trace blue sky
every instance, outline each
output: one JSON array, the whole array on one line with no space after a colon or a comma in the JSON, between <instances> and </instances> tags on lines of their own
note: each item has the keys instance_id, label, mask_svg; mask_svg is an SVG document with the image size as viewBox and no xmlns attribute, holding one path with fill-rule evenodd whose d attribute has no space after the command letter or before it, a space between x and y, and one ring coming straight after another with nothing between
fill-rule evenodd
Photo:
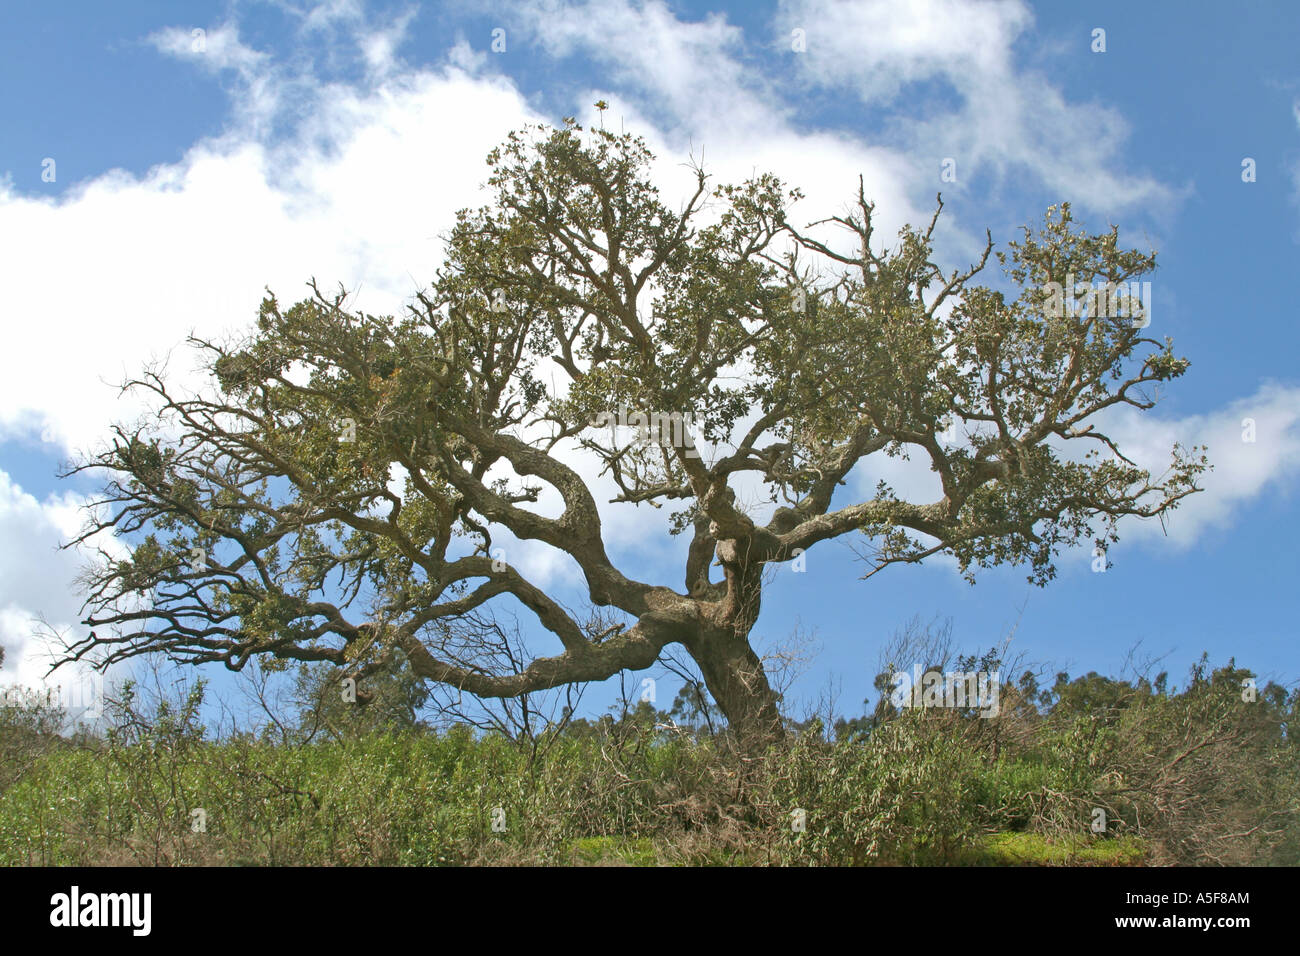
<instances>
[{"instance_id":1,"label":"blue sky","mask_svg":"<svg viewBox=\"0 0 1300 956\"><path fill-rule=\"evenodd\" d=\"M10 5L0 17L0 262L7 302L7 345L0 357L0 637L9 652L0 681L32 680L41 670L31 618L76 624L75 556L53 550L77 526L76 504L94 485L55 480L58 461L104 436L108 423L138 414L110 385L151 356L168 354L191 328L216 334L248 324L265 285L290 298L310 276L358 288L366 309L390 312L431 275L452 210L478 201L485 151L522 122L592 117L595 99L612 103L606 119L646 136L659 156L668 196L691 149L725 182L768 168L805 189L808 221L841 211L862 172L886 236L929 215L935 192L945 193L939 256L952 267L968 263L987 227L1000 247L1062 199L1096 232L1114 222L1127 245L1157 249L1152 334L1169 335L1193 365L1151 414L1116 419L1117 434L1157 461L1175 438L1207 443L1216 470L1168 526L1124 524L1107 573L1093 573L1088 552L1062 559L1058 580L1039 590L1017 568L986 572L972 588L946 563L891 568L870 579L841 543L810 551L806 573L778 572L766 596L757 641L812 630L819 649L792 695L810 701L832 681L850 714L869 693L881 644L912 616L950 618L963 649L988 648L1018 623L1014 647L1072 673L1117 671L1136 642L1179 677L1203 650L1292 685L1300 671L1295 592L1300 400L1295 309L1287 287L1300 251L1300 77L1293 50L1300 14L1294 4L1045 4L950 2L633 3L626 0L430 4L281 2ZM679 584L681 557L656 515L610 517L611 549L631 573ZM572 595L572 568L526 548L518 560L540 582ZM943 160L955 160L956 182L939 181ZM1245 417L1256 420L1256 442L1240 440ZM1255 182L1242 181L1244 159L1254 159ZM1096 28L1105 30L1105 52L1093 52ZM491 50L495 29L504 30L505 50Z\"/></svg>"}]
</instances>

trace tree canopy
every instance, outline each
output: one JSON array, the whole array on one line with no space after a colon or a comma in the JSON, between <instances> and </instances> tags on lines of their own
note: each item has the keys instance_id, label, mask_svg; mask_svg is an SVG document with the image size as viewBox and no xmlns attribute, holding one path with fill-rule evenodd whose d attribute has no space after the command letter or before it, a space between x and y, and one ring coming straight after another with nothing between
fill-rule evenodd
<instances>
[{"instance_id":1,"label":"tree canopy","mask_svg":"<svg viewBox=\"0 0 1300 956\"><path fill-rule=\"evenodd\" d=\"M1024 565L1035 584L1050 582L1063 549L1114 542L1119 517L1160 517L1192 492L1206 461L1201 449L1174 448L1163 475L1138 467L1096 423L1112 406L1153 407L1149 386L1182 376L1189 363L1145 331L1140 309L1052 308L1052 282L1120 287L1155 268L1155 255L1121 248L1116 227L1098 236L1075 229L1069 205L1050 207L1041 226L996 253L1013 293L974 283L994 252L991 235L978 263L946 272L932 258L942 201L924 228L905 227L891 247L879 245L862 183L848 212L801 227L790 218L800 194L769 174L717 187L696 167L693 193L677 208L662 200L641 138L566 123L517 131L489 155L489 204L457 213L441 268L401 316L366 315L311 282L312 295L287 307L269 292L246 339L231 343L192 338L212 375L206 392L184 395L161 368L148 368L125 386L151 395L157 415L116 429L110 442L71 467L109 475L82 541L109 529L131 542L128 559L103 558L87 572L89 638L69 645L67 656L109 662L148 652L240 669L250 660L328 662L363 680L399 649L419 678L486 698L505 698L650 667L671 644L685 648L733 730L763 741L782 733L776 698L748 638L760 613L764 569L836 537L861 540L869 571L946 552L967 576L999 564ZM594 491L577 462L594 459L616 485L618 506L671 505L674 530L690 540L680 588L630 578L609 555ZM504 532L567 554L583 573L590 607L577 613L525 576L495 545ZM507 598L523 605L554 642L554 652L508 667L485 638L485 615ZM853 469L872 456L923 455L942 489L934 500L908 500L882 481L870 496L854 496ZM641 426L647 441L627 442L609 425L616 415ZM762 488L770 507L746 508L736 496L738 488ZM558 515L538 507L548 487L564 502Z\"/></svg>"}]
</instances>

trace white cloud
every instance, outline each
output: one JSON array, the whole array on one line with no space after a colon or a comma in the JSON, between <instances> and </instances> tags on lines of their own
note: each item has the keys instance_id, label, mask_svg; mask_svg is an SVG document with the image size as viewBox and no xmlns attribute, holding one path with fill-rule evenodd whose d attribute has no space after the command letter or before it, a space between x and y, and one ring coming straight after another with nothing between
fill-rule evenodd
<instances>
[{"instance_id":1,"label":"white cloud","mask_svg":"<svg viewBox=\"0 0 1300 956\"><path fill-rule=\"evenodd\" d=\"M484 171L483 158L508 130L534 118L515 92L495 80L475 80L451 68L382 86L372 94L336 90L305 129L306 142L275 146L229 138L197 144L177 165L157 167L141 179L116 171L74 188L59 202L0 193L0 211L9 226L0 237L0 256L15 277L11 309L39 319L14 325L0 360L0 436L49 427L69 446L83 447L104 435L108 422L139 413L109 388L150 356L171 351L191 329L210 336L249 325L266 286L291 302L305 294L305 281L312 276L359 291L358 301L373 311L396 311L411 292L430 279L440 248L438 235L451 221L454 209L474 202ZM47 356L60 372L50 376L47 362L32 362L31 356ZM177 352L178 368L187 368L192 357ZM323 138L333 146L328 150L312 145Z\"/></svg>"},{"instance_id":2,"label":"white cloud","mask_svg":"<svg viewBox=\"0 0 1300 956\"><path fill-rule=\"evenodd\" d=\"M383 78L395 72L402 64L396 52L407 37L407 29L417 12L414 7L401 14L389 25L364 34L359 41L363 55L371 74L372 78Z\"/></svg>"},{"instance_id":3,"label":"white cloud","mask_svg":"<svg viewBox=\"0 0 1300 956\"><path fill-rule=\"evenodd\" d=\"M940 76L956 86L962 84L964 77L1008 75L1012 72L1010 46L1034 21L1030 9L1019 0L973 3L966 0L920 0L906 4L833 0L782 0L779 17L781 41L789 40L792 29L804 29L807 48L801 60L809 75L829 84L852 80L863 99L870 102L893 102L908 85Z\"/></svg>"},{"instance_id":4,"label":"white cloud","mask_svg":"<svg viewBox=\"0 0 1300 956\"><path fill-rule=\"evenodd\" d=\"M363 21L365 16L364 4L357 0L325 0L306 9L303 13L302 29L304 33L329 32L338 23L353 24ZM283 9L294 10L293 5L282 4Z\"/></svg>"},{"instance_id":5,"label":"white cloud","mask_svg":"<svg viewBox=\"0 0 1300 956\"><path fill-rule=\"evenodd\" d=\"M1186 549L1195 543L1208 531L1230 528L1244 507L1270 489L1290 494L1300 471L1300 388L1265 382L1253 395L1238 399L1209 413L1169 419L1127 408L1101 421L1098 429L1109 434L1134 462L1158 476L1168 467L1170 449L1176 441L1184 446L1204 445L1213 470L1198 479L1203 491L1186 498L1162 526L1157 520L1121 522L1121 541L1166 540ZM1253 421L1253 441L1243 440L1250 437L1246 419Z\"/></svg>"},{"instance_id":6,"label":"white cloud","mask_svg":"<svg viewBox=\"0 0 1300 956\"><path fill-rule=\"evenodd\" d=\"M584 3L561 3L553 0L514 4L514 10L553 58L577 55L600 62L610 82L654 95L649 102L669 120L702 132L707 130L709 140L734 138L758 127L770 127L782 111L777 101L762 94L766 83L762 76L747 70L740 59L744 46L743 32L717 13L697 22L683 22L660 0L635 5L619 0L590 0Z\"/></svg>"},{"instance_id":7,"label":"white cloud","mask_svg":"<svg viewBox=\"0 0 1300 956\"><path fill-rule=\"evenodd\" d=\"M49 676L53 648L48 643L49 629L62 634L79 636L80 599L72 585L81 565L77 553L58 549L82 528L81 498L68 493L52 496L42 502L22 490L5 471L0 471L0 646L5 647L4 661L0 669L0 688L63 688L65 704L89 705L87 689L101 685L83 666L65 667ZM104 542L112 553L113 542Z\"/></svg>"},{"instance_id":8,"label":"white cloud","mask_svg":"<svg viewBox=\"0 0 1300 956\"><path fill-rule=\"evenodd\" d=\"M200 28L168 27L153 33L148 39L159 51L171 56L186 60L209 71L233 70L250 79L266 68L270 59L268 55L250 48L240 41L237 26L228 23L212 29Z\"/></svg>"},{"instance_id":9,"label":"white cloud","mask_svg":"<svg viewBox=\"0 0 1300 956\"><path fill-rule=\"evenodd\" d=\"M240 40L237 25L226 23L212 29L179 27L168 27L151 34L147 39L161 53L181 60L214 74L233 73L238 81L235 91L239 107L235 114L243 134L261 135L266 133L285 96L287 79L269 55L247 46Z\"/></svg>"},{"instance_id":10,"label":"white cloud","mask_svg":"<svg viewBox=\"0 0 1300 956\"><path fill-rule=\"evenodd\" d=\"M1033 22L1032 10L1020 0L918 0L904 4L879 0L782 0L776 21L778 38L788 46L791 29L805 29L807 50L794 58L808 83L833 89L851 89L869 106L904 108L890 121L895 141L924 166L924 176L934 182L942 159L955 158L959 185L992 171L997 179L1026 169L1048 188L1077 203L1105 212L1138 206L1167 205L1176 194L1153 178L1117 172L1114 167L1129 126L1117 111L1096 103L1072 104L1044 72L1018 66L1024 40ZM946 96L932 92L935 85L958 100L956 108L944 108ZM1086 50L1087 36L1078 41Z\"/></svg>"},{"instance_id":11,"label":"white cloud","mask_svg":"<svg viewBox=\"0 0 1300 956\"><path fill-rule=\"evenodd\" d=\"M6 472L0 471L0 575L0 606L12 607L20 603L33 607L45 608L62 620L75 620L77 608L69 597L69 587L77 568L76 560L70 553L57 551L58 544L75 534L81 527L80 499L69 493L49 497L43 503L21 489Z\"/></svg>"}]
</instances>

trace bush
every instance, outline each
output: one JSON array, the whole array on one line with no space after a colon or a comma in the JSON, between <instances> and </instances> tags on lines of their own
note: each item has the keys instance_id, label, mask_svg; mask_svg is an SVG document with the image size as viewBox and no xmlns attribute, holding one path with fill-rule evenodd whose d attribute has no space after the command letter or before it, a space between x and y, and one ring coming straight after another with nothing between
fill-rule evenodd
<instances>
[{"instance_id":1,"label":"bush","mask_svg":"<svg viewBox=\"0 0 1300 956\"><path fill-rule=\"evenodd\" d=\"M727 743L640 715L584 726L581 733L556 736L545 751L458 724L444 731L376 729L317 742L234 733L213 740L198 720L204 687L146 709L129 686L112 705L104 738L58 736L59 713L35 705L0 708L0 865L462 865L467 864L642 865L1128 865L1172 863L1300 863L1300 760L1289 727L1296 699L1272 690L1246 706L1239 673L1230 667L1195 681L1181 694L1087 680L1086 695L1059 681L1055 707L1008 710L988 721L944 711L905 710L828 743L818 720L766 755L736 754ZM1100 809L1106 826L1093 833Z\"/></svg>"}]
</instances>

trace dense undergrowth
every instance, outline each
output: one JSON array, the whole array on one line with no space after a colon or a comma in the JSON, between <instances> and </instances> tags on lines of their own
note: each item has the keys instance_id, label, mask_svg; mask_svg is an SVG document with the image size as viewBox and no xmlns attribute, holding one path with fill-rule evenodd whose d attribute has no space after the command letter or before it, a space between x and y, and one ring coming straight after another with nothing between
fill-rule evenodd
<instances>
[{"instance_id":1,"label":"dense undergrowth","mask_svg":"<svg viewBox=\"0 0 1300 956\"><path fill-rule=\"evenodd\" d=\"M200 723L201 684L185 700L143 708L130 692L115 705L106 733L61 736L52 732L59 715L38 707L0 707L0 863L7 865L310 865L617 864L810 865L951 864L1295 864L1300 862L1300 759L1287 726L1297 700L1272 686L1252 702L1242 699L1240 672L1230 667L1195 678L1182 693L1096 677L1060 682L1047 712L1015 694L996 719L948 710L904 710L841 726L832 743L818 721L794 730L788 742L758 755L737 753L726 736L687 731L647 705L596 723L579 722L537 744L458 726L445 730L373 728L307 740L284 733L210 735Z\"/></svg>"}]
</instances>

